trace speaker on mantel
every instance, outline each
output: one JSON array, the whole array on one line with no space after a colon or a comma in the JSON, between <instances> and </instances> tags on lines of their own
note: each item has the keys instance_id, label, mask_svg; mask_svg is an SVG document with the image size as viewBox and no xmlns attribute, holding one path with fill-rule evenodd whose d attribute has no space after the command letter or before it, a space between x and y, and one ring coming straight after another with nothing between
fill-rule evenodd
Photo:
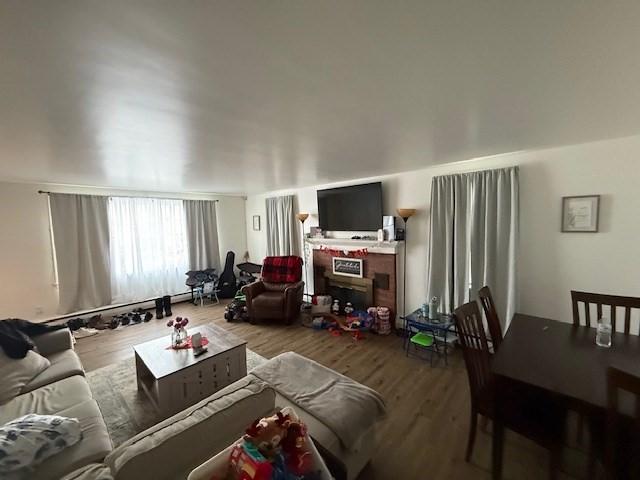
<instances>
[{"instance_id":1,"label":"speaker on mantel","mask_svg":"<svg viewBox=\"0 0 640 480\"><path fill-rule=\"evenodd\" d=\"M384 239L387 241L393 241L396 239L395 220L395 216L383 216L383 223Z\"/></svg>"}]
</instances>

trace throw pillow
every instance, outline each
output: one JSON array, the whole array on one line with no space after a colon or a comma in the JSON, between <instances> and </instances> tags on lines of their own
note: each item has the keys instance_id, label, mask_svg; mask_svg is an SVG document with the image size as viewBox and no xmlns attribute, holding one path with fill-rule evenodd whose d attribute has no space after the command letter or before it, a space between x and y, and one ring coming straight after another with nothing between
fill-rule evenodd
<instances>
[{"instance_id":1,"label":"throw pillow","mask_svg":"<svg viewBox=\"0 0 640 480\"><path fill-rule=\"evenodd\" d=\"M32 379L50 366L49 360L34 351L30 350L24 358L20 359L13 359L7 356L0 347L0 377L2 380L0 383L0 405L9 401L20 394L25 385L29 383Z\"/></svg>"},{"instance_id":2,"label":"throw pillow","mask_svg":"<svg viewBox=\"0 0 640 480\"><path fill-rule=\"evenodd\" d=\"M29 414L11 421L0 428L0 477L5 478L4 475L25 473L48 458L77 443L83 437L79 419L48 415Z\"/></svg>"}]
</instances>

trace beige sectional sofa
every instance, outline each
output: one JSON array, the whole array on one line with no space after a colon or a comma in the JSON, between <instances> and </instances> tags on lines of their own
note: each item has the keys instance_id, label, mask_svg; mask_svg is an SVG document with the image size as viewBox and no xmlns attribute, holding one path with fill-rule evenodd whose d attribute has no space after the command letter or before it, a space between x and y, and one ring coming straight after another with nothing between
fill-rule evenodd
<instances>
[{"instance_id":1,"label":"beige sectional sofa","mask_svg":"<svg viewBox=\"0 0 640 480\"><path fill-rule=\"evenodd\" d=\"M80 419L84 439L41 464L29 480L48 480L64 478L66 480L185 480L194 469L238 439L255 419L272 413L278 408L292 406L309 427L309 431L319 448L334 461L334 474L338 480L353 480L372 457L375 444L375 422L365 429L355 443L347 449L329 427L309 413L274 390L272 386L251 373L202 401L151 427L113 450L103 418L86 381L80 360L73 350L71 336L67 329L34 338L40 352L50 360L51 366L31 381L18 396L0 407L0 424L28 413L55 414ZM288 352L282 356L296 356L299 361L312 361Z\"/></svg>"},{"instance_id":2,"label":"beige sectional sofa","mask_svg":"<svg viewBox=\"0 0 640 480\"><path fill-rule=\"evenodd\" d=\"M195 405L163 421L132 438L109 453L102 463L89 465L70 474L63 480L173 480L186 479L193 470L238 439L254 419L271 413L277 408L292 406L307 425L310 433L319 447L324 447L325 452L334 460L334 474L338 480L355 478L374 455L376 426L374 422L349 449L345 449L334 433L318 419L277 393L272 386L250 374Z\"/></svg>"},{"instance_id":3,"label":"beige sectional sofa","mask_svg":"<svg viewBox=\"0 0 640 480\"><path fill-rule=\"evenodd\" d=\"M95 461L100 461L111 451L112 447L108 432L97 404L84 377L84 371L77 355L73 349L72 338L69 330L64 329L38 336L33 338L40 354L48 358L51 365L28 383L17 396L0 406L0 425L26 414L31 413L58 415L80 419L83 436L82 440L59 454L46 460L29 476L29 480L56 480L79 467Z\"/></svg>"}]
</instances>

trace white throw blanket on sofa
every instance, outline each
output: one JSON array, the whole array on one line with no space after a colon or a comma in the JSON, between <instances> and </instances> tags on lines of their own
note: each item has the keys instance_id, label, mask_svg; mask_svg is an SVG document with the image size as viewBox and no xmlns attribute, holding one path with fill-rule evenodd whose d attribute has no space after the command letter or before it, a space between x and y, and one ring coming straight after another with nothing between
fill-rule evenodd
<instances>
[{"instance_id":1,"label":"white throw blanket on sofa","mask_svg":"<svg viewBox=\"0 0 640 480\"><path fill-rule=\"evenodd\" d=\"M277 356L249 372L268 383L278 392L292 402L298 405L326 425L340 440L344 447L349 449L365 431L386 414L385 402L377 392L312 360L292 352L288 352Z\"/></svg>"}]
</instances>

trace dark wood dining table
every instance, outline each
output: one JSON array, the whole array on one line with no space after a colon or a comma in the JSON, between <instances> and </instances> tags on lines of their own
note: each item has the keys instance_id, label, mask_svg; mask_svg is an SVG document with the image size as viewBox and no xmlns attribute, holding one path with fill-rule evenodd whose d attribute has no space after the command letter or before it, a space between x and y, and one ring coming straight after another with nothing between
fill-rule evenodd
<instances>
[{"instance_id":1,"label":"dark wood dining table","mask_svg":"<svg viewBox=\"0 0 640 480\"><path fill-rule=\"evenodd\" d=\"M610 348L598 347L595 343L596 329L523 314L515 314L498 352L492 358L492 369L499 383L513 381L532 386L566 402L569 408L577 406L585 411L603 411L607 406L607 368L613 365L640 377L640 336L612 333L612 344ZM494 426L493 461L493 478L501 478L502 425L498 421L497 429Z\"/></svg>"}]
</instances>

